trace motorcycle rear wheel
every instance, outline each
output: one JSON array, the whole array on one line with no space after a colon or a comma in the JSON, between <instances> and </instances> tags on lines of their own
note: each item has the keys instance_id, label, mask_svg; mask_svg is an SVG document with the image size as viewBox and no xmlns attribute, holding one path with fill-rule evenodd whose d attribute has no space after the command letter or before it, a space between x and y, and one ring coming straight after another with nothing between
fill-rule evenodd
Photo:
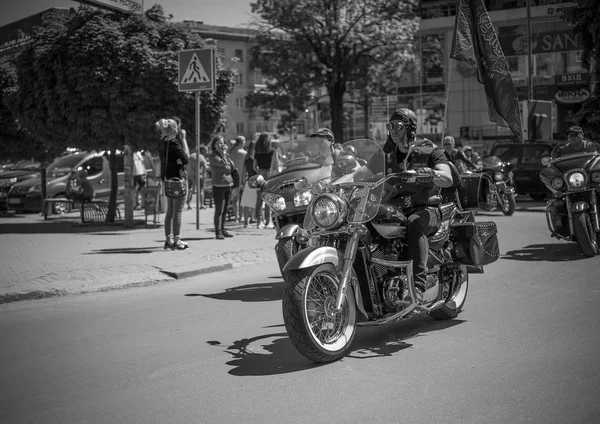
<instances>
[{"instance_id":1,"label":"motorcycle rear wheel","mask_svg":"<svg viewBox=\"0 0 600 424\"><path fill-rule=\"evenodd\" d=\"M279 239L275 248L276 254L277 259L280 270L283 274L283 269L291 257L297 253L300 249L298 244L292 237L288 238Z\"/></svg>"},{"instance_id":2,"label":"motorcycle rear wheel","mask_svg":"<svg viewBox=\"0 0 600 424\"><path fill-rule=\"evenodd\" d=\"M444 305L428 314L436 320L444 320L456 318L463 308L466 301L468 290L468 273L464 268L463 271L464 275L462 278L458 276L455 278L461 278L458 288L454 292L448 299Z\"/></svg>"},{"instance_id":3,"label":"motorcycle rear wheel","mask_svg":"<svg viewBox=\"0 0 600 424\"><path fill-rule=\"evenodd\" d=\"M573 213L573 227L576 240L583 254L588 257L593 257L597 255L599 250L598 243L598 238L591 222L590 215L586 212Z\"/></svg>"},{"instance_id":4,"label":"motorcycle rear wheel","mask_svg":"<svg viewBox=\"0 0 600 424\"><path fill-rule=\"evenodd\" d=\"M282 307L285 327L292 343L299 352L308 359L317 363L327 363L337 361L346 354L354 338L356 331L357 310L352 286L348 285L341 312L337 313L332 311L339 282L336 269L332 264L323 264L313 268L297 270L289 273L284 289Z\"/></svg>"}]
</instances>

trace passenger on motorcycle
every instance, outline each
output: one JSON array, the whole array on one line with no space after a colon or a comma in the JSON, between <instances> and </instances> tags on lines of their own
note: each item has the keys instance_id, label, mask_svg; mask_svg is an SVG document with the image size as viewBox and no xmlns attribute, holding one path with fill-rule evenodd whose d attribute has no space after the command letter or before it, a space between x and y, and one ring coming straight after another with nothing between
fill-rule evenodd
<instances>
[{"instance_id":1,"label":"passenger on motorcycle","mask_svg":"<svg viewBox=\"0 0 600 424\"><path fill-rule=\"evenodd\" d=\"M584 132L580 126L571 126L566 132L568 143L561 146L557 145L553 151L551 156L553 159L570 154L585 152L595 152L600 151L598 144L589 140L584 139Z\"/></svg>"},{"instance_id":2,"label":"passenger on motorcycle","mask_svg":"<svg viewBox=\"0 0 600 424\"><path fill-rule=\"evenodd\" d=\"M417 121L415 113L411 110L406 108L400 108L393 113L387 126L388 137L382 151L378 152L370 159L368 163L349 175L341 178L338 182L366 180L379 173L397 173L408 170L414 170L420 174L428 174L433 176L433 183L426 183L409 193L404 190L401 185L394 186L395 196L386 198L388 203L402 206L407 216L407 239L409 256L413 261L414 282L425 288L429 244L427 237L435 233L441 224L441 214L438 206L441 201L440 192L441 188L452 186L453 182L452 174L446 157L442 149L427 142L415 142L416 136ZM383 170L382 163L387 163L387 168ZM381 158L382 153L387 157Z\"/></svg>"},{"instance_id":3,"label":"passenger on motorcycle","mask_svg":"<svg viewBox=\"0 0 600 424\"><path fill-rule=\"evenodd\" d=\"M333 147L335 143L334 134L329 128L324 127L318 129L315 133L310 135L309 138L311 138L318 143L316 149L318 156L311 161L318 164L324 166L332 166L334 161L333 160Z\"/></svg>"}]
</instances>

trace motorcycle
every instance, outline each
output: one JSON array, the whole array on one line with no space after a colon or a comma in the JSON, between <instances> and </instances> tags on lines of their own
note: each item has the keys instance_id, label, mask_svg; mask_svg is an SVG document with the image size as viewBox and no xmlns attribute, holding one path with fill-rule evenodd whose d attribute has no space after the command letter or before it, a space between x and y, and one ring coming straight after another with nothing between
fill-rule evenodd
<instances>
[{"instance_id":1,"label":"motorcycle","mask_svg":"<svg viewBox=\"0 0 600 424\"><path fill-rule=\"evenodd\" d=\"M283 270L284 284L282 307L285 327L294 346L303 356L316 363L328 363L342 358L350 348L358 326L385 325L423 312L437 319L453 319L461 312L466 300L470 273L483 273L483 265L496 261L500 257L495 222L474 222L472 211L481 207L480 200L489 198L490 194L478 192L486 185L478 182L483 174L468 176L472 183L461 184L457 170L454 183L439 205L442 221L439 230L429 237L428 273L425 286L414 283L412 260L407 259L406 222L409 211L403 207L384 203L399 183L421 191L424 184L431 184L432 176L409 170L399 174L379 174L367 181L344 182L348 177L331 182L322 181L312 185L312 198L307 210L303 228L296 236L298 243L306 246L290 259ZM353 146L361 146L371 154L379 152L378 158L385 159L380 146L371 140L360 144L354 141ZM476 190L470 194L459 190Z\"/></svg>"},{"instance_id":2,"label":"motorcycle","mask_svg":"<svg viewBox=\"0 0 600 424\"><path fill-rule=\"evenodd\" d=\"M511 216L514 214L516 207L516 194L513 181L512 165L504 162L496 156L488 156L482 159L483 164L482 171L488 174L493 180L496 186L498 205L504 215Z\"/></svg>"},{"instance_id":3,"label":"motorcycle","mask_svg":"<svg viewBox=\"0 0 600 424\"><path fill-rule=\"evenodd\" d=\"M552 159L548 157L542 159L542 164L547 165L540 173L540 179L554 195L553 199L548 200L546 208L546 221L552 237L577 242L583 254L588 257L592 257L598 254L600 226L598 212L598 191L600 187L600 154L596 152L583 152Z\"/></svg>"},{"instance_id":4,"label":"motorcycle","mask_svg":"<svg viewBox=\"0 0 600 424\"><path fill-rule=\"evenodd\" d=\"M309 138L295 142L292 150L287 153L290 159L285 162L281 171L265 179L261 176L254 176L248 179L249 188L259 189L259 194L271 210L276 232L276 240L275 251L279 267L281 272L289 259L302 248L295 240L296 233L302 226L307 208L312 196L310 188L311 184L329 178L337 172L330 145L321 139Z\"/></svg>"}]
</instances>

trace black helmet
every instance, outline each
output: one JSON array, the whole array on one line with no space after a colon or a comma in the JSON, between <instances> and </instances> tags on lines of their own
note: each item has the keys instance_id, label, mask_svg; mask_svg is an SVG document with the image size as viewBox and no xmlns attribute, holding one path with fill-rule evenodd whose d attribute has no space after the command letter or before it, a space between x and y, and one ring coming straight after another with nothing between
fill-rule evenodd
<instances>
[{"instance_id":1,"label":"black helmet","mask_svg":"<svg viewBox=\"0 0 600 424\"><path fill-rule=\"evenodd\" d=\"M400 120L406 124L411 132L416 132L417 128L417 118L414 112L407 108L400 108L394 111L389 120L392 121Z\"/></svg>"},{"instance_id":2,"label":"black helmet","mask_svg":"<svg viewBox=\"0 0 600 424\"><path fill-rule=\"evenodd\" d=\"M309 136L309 138L311 138L315 137L327 139L329 142L333 144L335 140L333 132L328 128L324 127L320 128L314 133Z\"/></svg>"}]
</instances>

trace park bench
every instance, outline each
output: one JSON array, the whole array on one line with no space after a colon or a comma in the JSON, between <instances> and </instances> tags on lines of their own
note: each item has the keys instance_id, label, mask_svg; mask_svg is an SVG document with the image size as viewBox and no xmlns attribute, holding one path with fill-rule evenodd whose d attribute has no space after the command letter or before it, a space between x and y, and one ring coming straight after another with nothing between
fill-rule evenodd
<instances>
[{"instance_id":1,"label":"park bench","mask_svg":"<svg viewBox=\"0 0 600 424\"><path fill-rule=\"evenodd\" d=\"M53 206L53 204L58 203L67 203L73 206L73 202L71 199L59 197L54 197L56 198L47 198L43 199L42 209L44 218L44 220L48 220L48 214L52 214Z\"/></svg>"},{"instance_id":2,"label":"park bench","mask_svg":"<svg viewBox=\"0 0 600 424\"><path fill-rule=\"evenodd\" d=\"M104 200L86 200L81 202L80 207L81 223L99 222L105 222L108 211L108 201ZM115 219L120 220L121 216L118 206L124 203L122 202L117 202L116 214Z\"/></svg>"}]
</instances>

